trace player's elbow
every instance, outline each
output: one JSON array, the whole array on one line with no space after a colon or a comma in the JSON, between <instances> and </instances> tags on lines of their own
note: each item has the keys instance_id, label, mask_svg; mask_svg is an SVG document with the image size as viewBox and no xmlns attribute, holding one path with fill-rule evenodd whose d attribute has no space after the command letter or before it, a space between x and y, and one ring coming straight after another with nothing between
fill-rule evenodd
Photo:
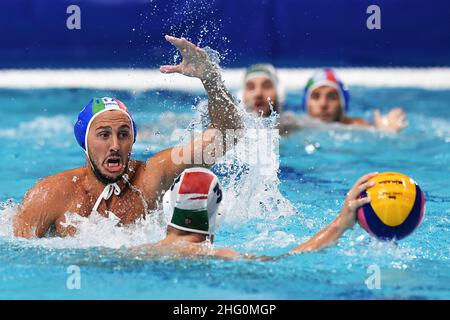
<instances>
[{"instance_id":1,"label":"player's elbow","mask_svg":"<svg viewBox=\"0 0 450 320\"><path fill-rule=\"evenodd\" d=\"M19 212L13 219L13 233L15 237L19 237L28 239L33 237L34 235L30 227L30 225L26 220L25 218L21 216L21 212Z\"/></svg>"}]
</instances>

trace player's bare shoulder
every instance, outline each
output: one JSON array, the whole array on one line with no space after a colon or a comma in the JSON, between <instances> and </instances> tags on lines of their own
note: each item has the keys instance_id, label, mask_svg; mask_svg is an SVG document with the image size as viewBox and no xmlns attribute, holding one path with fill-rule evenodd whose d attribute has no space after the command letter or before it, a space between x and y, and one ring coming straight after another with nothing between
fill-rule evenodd
<instances>
[{"instance_id":1,"label":"player's bare shoulder","mask_svg":"<svg viewBox=\"0 0 450 320\"><path fill-rule=\"evenodd\" d=\"M173 165L171 158L171 152L172 148L170 148L159 152L152 157L148 159L143 167L145 176L147 181L152 180L156 180L160 182L165 179L165 174Z\"/></svg>"},{"instance_id":2,"label":"player's bare shoulder","mask_svg":"<svg viewBox=\"0 0 450 320\"><path fill-rule=\"evenodd\" d=\"M150 203L156 201L159 195L159 191L163 189L165 178L165 163L167 162L164 156L161 156L161 152L148 159L145 163L141 162L137 165L136 174L134 179L136 183L144 193L146 200Z\"/></svg>"},{"instance_id":3,"label":"player's bare shoulder","mask_svg":"<svg viewBox=\"0 0 450 320\"><path fill-rule=\"evenodd\" d=\"M80 182L85 174L84 170L82 167L61 172L38 180L35 184L26 194L24 198L23 204L25 204L29 201L45 201L47 204L49 201L62 200L67 194L75 192L77 188L80 188Z\"/></svg>"},{"instance_id":4,"label":"player's bare shoulder","mask_svg":"<svg viewBox=\"0 0 450 320\"><path fill-rule=\"evenodd\" d=\"M66 189L65 191L73 191L80 186L86 175L86 168L84 167L67 170L56 174L43 179L42 180L43 183L52 185L52 186L57 188L62 187ZM64 191L63 189L59 191Z\"/></svg>"}]
</instances>

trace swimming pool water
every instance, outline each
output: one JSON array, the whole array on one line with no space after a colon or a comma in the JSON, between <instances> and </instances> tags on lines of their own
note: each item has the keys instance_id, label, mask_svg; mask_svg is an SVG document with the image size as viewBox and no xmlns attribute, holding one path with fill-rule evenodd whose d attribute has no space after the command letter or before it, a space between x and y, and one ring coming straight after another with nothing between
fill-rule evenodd
<instances>
[{"instance_id":1,"label":"swimming pool water","mask_svg":"<svg viewBox=\"0 0 450 320\"><path fill-rule=\"evenodd\" d=\"M409 127L397 135L368 130L357 130L336 125L325 127L307 128L280 140L279 150L280 158L278 178L268 177L273 203L261 198L264 188L251 170L245 181L254 189L243 189L239 195L228 189L224 197L229 209L217 236L216 247L225 246L240 251L274 255L283 253L309 237L333 220L339 211L346 193L357 178L371 171L400 171L414 178L424 191L426 202L425 218L414 234L398 243L385 243L373 240L358 226L344 235L337 245L315 253L299 255L268 262L203 259L173 260L169 259L141 260L128 254L126 248L132 245L159 240L164 232L147 221L128 228L119 228L109 219L85 220L76 237L23 240L12 237L11 218L26 191L40 178L84 164L84 157L72 134L72 126L78 111L94 96L114 95L126 103L133 113L140 129L133 156L142 161L159 150L174 144L169 138L174 128L186 128L195 116L192 107L202 94L166 91L132 92L76 89L0 90L0 136L2 140L0 167L0 298L15 299L23 298L64 299L82 298L105 299L419 299L450 299L449 247L450 182L450 91L409 88L382 88L352 87L351 114L372 119L370 109L379 107L384 111L398 105L403 106L408 114ZM69 290L66 285L69 265L79 266L81 273L81 290ZM381 289L369 289L364 281L371 275L367 268L374 265L380 268ZM301 100L300 93L287 92L288 109L294 110Z\"/></svg>"}]
</instances>

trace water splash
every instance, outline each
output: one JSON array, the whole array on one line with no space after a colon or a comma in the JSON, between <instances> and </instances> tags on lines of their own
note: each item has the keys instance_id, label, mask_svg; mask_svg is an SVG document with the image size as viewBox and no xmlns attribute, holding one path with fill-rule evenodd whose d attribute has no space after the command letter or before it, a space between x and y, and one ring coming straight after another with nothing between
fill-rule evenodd
<instances>
[{"instance_id":1,"label":"water splash","mask_svg":"<svg viewBox=\"0 0 450 320\"><path fill-rule=\"evenodd\" d=\"M217 66L219 66L221 61L224 57L217 51L207 46L202 49L207 53L207 54L209 58L212 62L214 64Z\"/></svg>"},{"instance_id":2,"label":"water splash","mask_svg":"<svg viewBox=\"0 0 450 320\"><path fill-rule=\"evenodd\" d=\"M226 46L230 42L228 38L220 35L222 26L225 22L221 20L216 21L208 18L208 17L215 14L218 9L214 1L199 0L201 1L191 1L179 2L172 4L167 4L165 8L159 8L160 11L170 10L172 14L166 22L165 29L169 30L169 34L180 37L184 37L190 41L197 44L199 47L204 46L205 51L209 51L208 44L216 47L222 53L221 57L226 57L230 55L230 51ZM176 52L170 56L178 55Z\"/></svg>"},{"instance_id":3,"label":"water splash","mask_svg":"<svg viewBox=\"0 0 450 320\"><path fill-rule=\"evenodd\" d=\"M112 214L107 217L94 213L87 217L82 217L74 213L67 212L65 215L66 219L66 225L74 226L77 231L73 237L53 237L50 231L47 236L42 238L34 238L27 240L21 240L18 238L14 240L26 246L36 246L50 248L79 248L104 247L117 249L123 247L130 247L145 243L150 243L157 242L165 236L166 226L166 222L160 217L163 215L162 210L156 210L147 215L145 219L139 219L135 224L131 225L122 226L118 224L118 218ZM0 209L0 237L9 238L13 238L13 217L18 213L18 205L14 203Z\"/></svg>"},{"instance_id":4,"label":"water splash","mask_svg":"<svg viewBox=\"0 0 450 320\"><path fill-rule=\"evenodd\" d=\"M283 196L279 190L280 181L278 177L279 167L279 152L278 148L280 136L276 126L280 117L274 112L270 117L264 118L244 111L244 106L240 105L238 109L244 126L243 135L237 145L220 160L216 166L219 173L224 174L223 183L225 187L224 198L228 199L223 205L223 210L225 214L224 220L231 224L239 225L251 219L258 218L266 219L272 222L280 218L294 214L296 210L289 200Z\"/></svg>"},{"instance_id":5,"label":"water splash","mask_svg":"<svg viewBox=\"0 0 450 320\"><path fill-rule=\"evenodd\" d=\"M5 237L9 238L13 237L13 218L18 209L18 204L15 203L10 199L5 202L0 202L0 237Z\"/></svg>"}]
</instances>

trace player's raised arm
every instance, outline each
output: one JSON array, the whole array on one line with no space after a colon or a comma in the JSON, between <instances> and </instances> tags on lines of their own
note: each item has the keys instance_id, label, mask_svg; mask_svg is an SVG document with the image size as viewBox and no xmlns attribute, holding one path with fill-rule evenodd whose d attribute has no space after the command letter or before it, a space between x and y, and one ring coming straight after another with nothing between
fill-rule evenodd
<instances>
[{"instance_id":1,"label":"player's raised arm","mask_svg":"<svg viewBox=\"0 0 450 320\"><path fill-rule=\"evenodd\" d=\"M203 132L185 145L177 146L163 151L158 154L149 162L147 166L159 167L163 175L161 180L164 188L171 184L174 178L187 168L195 166L211 167L218 158L224 155L228 148L233 147L238 137L237 129L241 129L242 123L235 105L221 78L219 67L211 60L206 52L184 38L177 38L170 36L166 36L166 40L172 44L179 50L183 60L179 65L167 65L159 67L162 73L178 73L186 76L200 79L208 95L208 108L211 125Z\"/></svg>"}]
</instances>

